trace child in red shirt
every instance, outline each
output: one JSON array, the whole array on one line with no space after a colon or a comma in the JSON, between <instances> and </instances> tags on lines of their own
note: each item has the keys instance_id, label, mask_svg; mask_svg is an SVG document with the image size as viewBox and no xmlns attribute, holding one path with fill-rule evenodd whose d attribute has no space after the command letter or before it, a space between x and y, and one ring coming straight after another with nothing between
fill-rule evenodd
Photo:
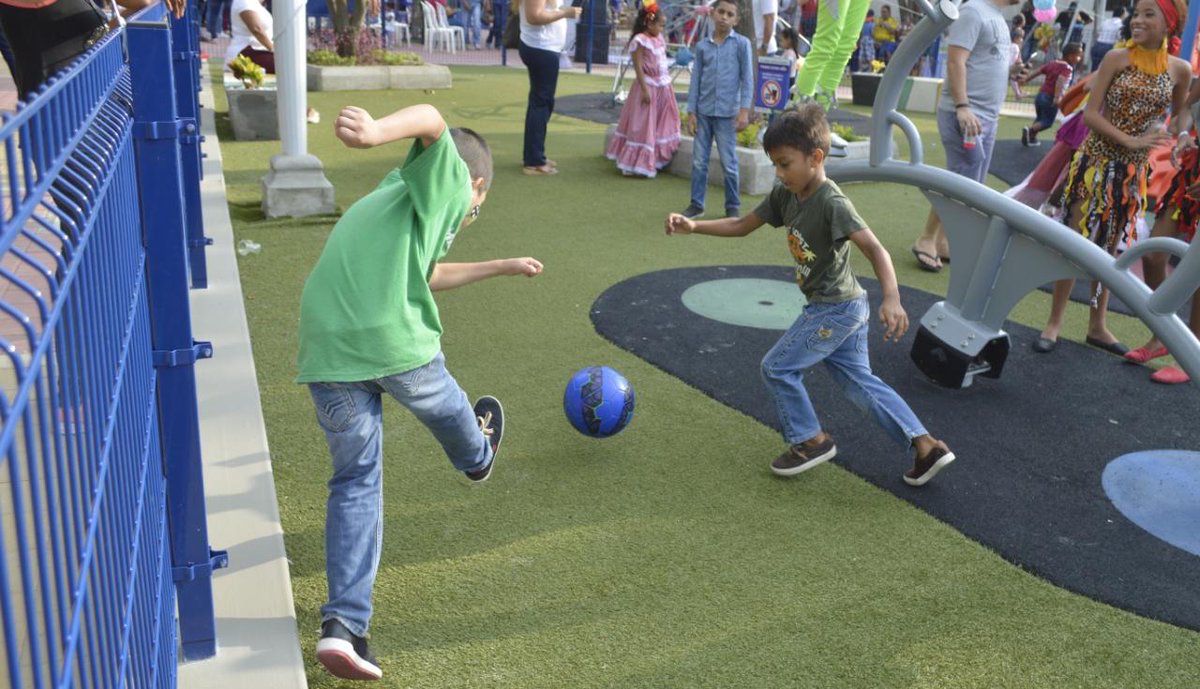
<instances>
[{"instance_id":1,"label":"child in red shirt","mask_svg":"<svg viewBox=\"0 0 1200 689\"><path fill-rule=\"evenodd\" d=\"M1035 99L1036 118L1032 124L1022 130L1022 144L1026 146L1037 146L1041 144L1036 139L1038 133L1053 126L1058 114L1061 98L1069 86L1073 75L1074 67L1082 61L1083 55L1082 45L1070 42L1064 49L1062 59L1049 62L1036 71L1028 74L1021 81L1022 85L1041 75L1045 76L1043 84Z\"/></svg>"}]
</instances>

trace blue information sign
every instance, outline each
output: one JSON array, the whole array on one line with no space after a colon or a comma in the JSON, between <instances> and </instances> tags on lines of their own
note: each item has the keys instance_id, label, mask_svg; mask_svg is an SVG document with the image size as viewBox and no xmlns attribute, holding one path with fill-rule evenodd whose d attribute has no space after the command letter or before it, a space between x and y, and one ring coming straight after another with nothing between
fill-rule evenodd
<instances>
[{"instance_id":1,"label":"blue information sign","mask_svg":"<svg viewBox=\"0 0 1200 689\"><path fill-rule=\"evenodd\" d=\"M788 60L781 58L763 57L759 59L755 96L755 108L760 111L781 111L787 108L790 95L790 68Z\"/></svg>"}]
</instances>

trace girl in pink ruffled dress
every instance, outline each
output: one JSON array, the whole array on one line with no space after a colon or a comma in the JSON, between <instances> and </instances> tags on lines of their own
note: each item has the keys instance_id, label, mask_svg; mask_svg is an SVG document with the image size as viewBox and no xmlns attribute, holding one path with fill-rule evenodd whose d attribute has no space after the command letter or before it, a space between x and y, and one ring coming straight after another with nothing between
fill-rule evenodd
<instances>
[{"instance_id":1,"label":"girl in pink ruffled dress","mask_svg":"<svg viewBox=\"0 0 1200 689\"><path fill-rule=\"evenodd\" d=\"M669 75L665 41L662 36L666 18L656 4L651 2L640 9L634 25L631 42L634 46L632 57L636 78L624 105L617 128L609 144L606 154L625 175L653 177L670 162L680 143L681 122L675 95Z\"/></svg>"}]
</instances>

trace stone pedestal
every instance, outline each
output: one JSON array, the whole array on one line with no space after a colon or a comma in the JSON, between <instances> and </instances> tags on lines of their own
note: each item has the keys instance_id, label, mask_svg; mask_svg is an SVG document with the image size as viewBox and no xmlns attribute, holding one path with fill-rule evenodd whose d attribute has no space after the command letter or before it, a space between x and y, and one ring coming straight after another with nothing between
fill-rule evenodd
<instances>
[{"instance_id":1,"label":"stone pedestal","mask_svg":"<svg viewBox=\"0 0 1200 689\"><path fill-rule=\"evenodd\" d=\"M288 216L293 217L333 213L335 209L334 187L325 177L320 160L314 156L305 154L292 156L280 154L272 157L269 172L261 179L263 198L262 207L265 215L269 218Z\"/></svg>"},{"instance_id":2,"label":"stone pedestal","mask_svg":"<svg viewBox=\"0 0 1200 689\"><path fill-rule=\"evenodd\" d=\"M235 139L240 141L279 140L278 95L275 80L271 78L258 88L249 89L227 72L224 83L229 109L229 115Z\"/></svg>"}]
</instances>

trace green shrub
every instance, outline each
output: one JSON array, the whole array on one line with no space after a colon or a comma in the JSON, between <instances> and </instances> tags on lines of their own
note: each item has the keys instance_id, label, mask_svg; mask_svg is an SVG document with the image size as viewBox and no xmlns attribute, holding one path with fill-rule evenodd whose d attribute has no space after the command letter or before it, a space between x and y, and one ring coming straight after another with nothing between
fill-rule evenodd
<instances>
[{"instance_id":1,"label":"green shrub","mask_svg":"<svg viewBox=\"0 0 1200 689\"><path fill-rule=\"evenodd\" d=\"M418 53L410 52L391 52L380 49L372 50L371 56L375 64L387 65L391 66L406 65L418 66L424 64L422 57Z\"/></svg>"},{"instance_id":2,"label":"green shrub","mask_svg":"<svg viewBox=\"0 0 1200 689\"><path fill-rule=\"evenodd\" d=\"M307 63L322 66L348 66L357 64L356 58L352 56L344 57L340 56L332 50L326 49L320 49L307 52Z\"/></svg>"},{"instance_id":3,"label":"green shrub","mask_svg":"<svg viewBox=\"0 0 1200 689\"><path fill-rule=\"evenodd\" d=\"M861 140L864 138L856 132L852 126L839 123L832 123L831 126L832 132L840 136L848 142L853 142Z\"/></svg>"},{"instance_id":4,"label":"green shrub","mask_svg":"<svg viewBox=\"0 0 1200 689\"><path fill-rule=\"evenodd\" d=\"M252 89L261 86L265 78L265 70L260 66L252 61L246 55L239 55L229 63L229 67L235 78L239 79L247 89Z\"/></svg>"},{"instance_id":5,"label":"green shrub","mask_svg":"<svg viewBox=\"0 0 1200 689\"><path fill-rule=\"evenodd\" d=\"M327 49L310 50L307 55L307 62L314 65L325 66L346 66L375 64L392 66L405 65L421 65L425 63L418 53L410 52L392 52L381 49L374 49L369 53L363 55L361 59L352 56L346 57L339 56L335 51Z\"/></svg>"}]
</instances>

